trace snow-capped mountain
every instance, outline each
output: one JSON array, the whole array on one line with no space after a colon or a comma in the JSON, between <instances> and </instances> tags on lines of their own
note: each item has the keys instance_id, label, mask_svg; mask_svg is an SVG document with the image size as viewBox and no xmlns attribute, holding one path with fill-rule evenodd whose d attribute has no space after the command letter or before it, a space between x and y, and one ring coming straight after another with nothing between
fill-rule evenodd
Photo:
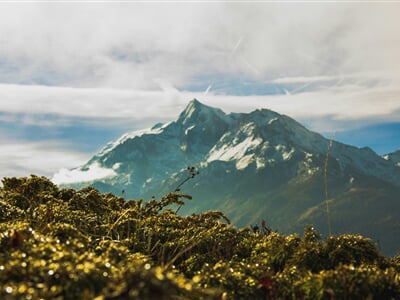
<instances>
[{"instance_id":1,"label":"snow-capped mountain","mask_svg":"<svg viewBox=\"0 0 400 300\"><path fill-rule=\"evenodd\" d=\"M304 225L312 223L323 233L327 233L325 197L328 193L333 233L352 232L365 234L380 240L382 247L388 253L398 250L400 225L400 204L398 197L400 190L400 169L388 158L382 158L368 148L359 148L328 140L319 134L310 131L291 118L266 109L257 110L250 113L236 113L226 114L221 110L207 106L193 99L176 120L166 124L158 124L148 130L132 132L107 145L83 166L72 170L62 170L53 178L74 187L92 185L104 192L112 192L120 195L123 190L128 198L142 198L159 197L171 191L187 176L187 166L196 166L201 174L185 184L182 191L193 196L194 200L186 204L180 211L187 214L208 210L222 210L237 226L246 226L265 220L274 228L282 232L301 231Z\"/></svg>"}]
</instances>

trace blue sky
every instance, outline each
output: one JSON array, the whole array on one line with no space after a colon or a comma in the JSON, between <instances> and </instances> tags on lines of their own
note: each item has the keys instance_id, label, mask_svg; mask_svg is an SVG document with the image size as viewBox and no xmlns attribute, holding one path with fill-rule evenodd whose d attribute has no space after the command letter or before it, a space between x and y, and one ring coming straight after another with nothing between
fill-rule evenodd
<instances>
[{"instance_id":1,"label":"blue sky","mask_svg":"<svg viewBox=\"0 0 400 300\"><path fill-rule=\"evenodd\" d=\"M263 2L177 2L165 1L147 3L135 2L45 2L0 3L0 172L0 176L27 176L32 173L50 177L62 168L71 168L83 164L106 143L129 131L150 127L154 124L174 119L192 98L196 98L208 105L222 108L226 112L249 112L258 108L268 108L293 117L311 129L330 137L335 131L337 140L361 147L368 146L381 155L400 148L400 36L398 32L400 3L382 2L289 2L281 3Z\"/></svg>"}]
</instances>

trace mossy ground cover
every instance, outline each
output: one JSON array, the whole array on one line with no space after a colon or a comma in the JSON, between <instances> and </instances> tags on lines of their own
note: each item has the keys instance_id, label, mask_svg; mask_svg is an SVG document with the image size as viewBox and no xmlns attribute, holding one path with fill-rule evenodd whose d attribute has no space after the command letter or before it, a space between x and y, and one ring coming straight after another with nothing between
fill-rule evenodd
<instances>
[{"instance_id":1,"label":"mossy ground cover","mask_svg":"<svg viewBox=\"0 0 400 300\"><path fill-rule=\"evenodd\" d=\"M174 212L189 196L176 193L169 194L159 200L142 201L126 200L111 194L102 194L92 187L76 190L59 188L46 178L32 176L28 178L4 178L0 194L0 299L251 299L400 299L400 257L389 258L381 255L372 240L362 236L352 235L333 236L323 240L311 226L306 228L303 236L295 234L286 236L278 233L253 232L249 229L238 229L230 225L221 212L211 211L189 216L179 216Z\"/></svg>"}]
</instances>

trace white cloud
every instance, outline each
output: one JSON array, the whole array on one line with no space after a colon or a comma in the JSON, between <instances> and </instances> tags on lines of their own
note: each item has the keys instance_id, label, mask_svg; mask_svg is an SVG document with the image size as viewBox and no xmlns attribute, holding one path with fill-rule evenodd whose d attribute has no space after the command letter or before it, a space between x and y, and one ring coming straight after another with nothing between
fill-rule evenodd
<instances>
[{"instance_id":1,"label":"white cloud","mask_svg":"<svg viewBox=\"0 0 400 300\"><path fill-rule=\"evenodd\" d=\"M400 3L183 3L64 3L51 3L3 4L0 13L0 59L4 67L0 79L7 82L44 83L90 87L101 87L143 89L157 88L154 78L167 78L172 85L181 87L192 84L201 76L212 76L216 74L254 79L262 81L285 77L318 76L336 76L343 74L373 71L395 72L398 79L400 70L397 56L400 51L400 38L397 31L399 21L397 15Z\"/></svg>"},{"instance_id":2,"label":"white cloud","mask_svg":"<svg viewBox=\"0 0 400 300\"><path fill-rule=\"evenodd\" d=\"M29 123L29 114L57 114L59 118L44 119L40 122L49 127L53 121L60 125L58 119L63 120L63 116L84 118L103 119L111 125L126 120L149 123L149 120L159 120L174 119L192 98L196 98L205 103L216 107L220 107L228 112L247 112L260 108L268 108L290 116L296 119L315 119L328 117L337 121L368 119L370 123L377 122L400 121L400 88L393 84L377 84L371 87L366 86L364 82L357 82L350 84L341 84L300 93L282 95L259 95L241 96L218 94L213 93L212 88L205 96L203 92L180 91L164 82L158 82L164 89L156 91L134 90L69 88L57 87L8 85L0 84L0 96L4 101L0 101L0 111L11 113L19 113L28 114L25 121ZM1 117L7 119L7 114ZM321 130L320 127L313 130Z\"/></svg>"},{"instance_id":3,"label":"white cloud","mask_svg":"<svg viewBox=\"0 0 400 300\"><path fill-rule=\"evenodd\" d=\"M153 117L162 113L169 115L176 105L181 105L188 101L181 99L180 92L164 83L163 90L148 91L142 90L99 89L38 86L24 85L0 84L0 111L12 113L53 114L68 116L94 118L123 118L142 119L148 117ZM155 102L158 110L153 110Z\"/></svg>"},{"instance_id":4,"label":"white cloud","mask_svg":"<svg viewBox=\"0 0 400 300\"><path fill-rule=\"evenodd\" d=\"M88 169L84 171L79 168L75 168L70 170L65 168L60 169L53 177L52 180L55 184L67 184L79 182L85 182L92 181L98 179L102 179L107 177L111 177L116 175L116 173L113 169L109 169L101 167L98 163L94 163L96 164L89 165Z\"/></svg>"},{"instance_id":5,"label":"white cloud","mask_svg":"<svg viewBox=\"0 0 400 300\"><path fill-rule=\"evenodd\" d=\"M267 108L302 121L308 120L310 124L314 124L313 130L318 131L332 131L337 130L339 125L341 130L349 129L357 123L361 123L368 124L398 121L400 120L400 87L391 85L389 86L379 86L371 88L357 85L344 85L315 91L294 94L259 96L249 96L243 97L239 96L217 95L209 92L204 102L208 104L223 108L226 111L242 112L245 111L249 112L258 108Z\"/></svg>"},{"instance_id":6,"label":"white cloud","mask_svg":"<svg viewBox=\"0 0 400 300\"><path fill-rule=\"evenodd\" d=\"M90 155L67 150L66 145L48 142L43 143L24 141L20 141L4 140L4 138L0 147L0 155L1 159L0 164L0 178L7 177L12 177L27 176L31 174L50 176L63 167L70 168L83 164L87 160L89 159Z\"/></svg>"},{"instance_id":7,"label":"white cloud","mask_svg":"<svg viewBox=\"0 0 400 300\"><path fill-rule=\"evenodd\" d=\"M310 77L302 76L297 76L295 77L287 77L274 79L269 82L272 83L280 84L297 83L301 83L320 82L336 80L340 80L341 78L337 76L308 76Z\"/></svg>"}]
</instances>

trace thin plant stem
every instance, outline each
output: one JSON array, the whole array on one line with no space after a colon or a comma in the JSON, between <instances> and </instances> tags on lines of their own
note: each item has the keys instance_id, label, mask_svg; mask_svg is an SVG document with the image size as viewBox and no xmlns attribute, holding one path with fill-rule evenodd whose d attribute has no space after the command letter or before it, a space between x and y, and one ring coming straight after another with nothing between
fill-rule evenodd
<instances>
[{"instance_id":1,"label":"thin plant stem","mask_svg":"<svg viewBox=\"0 0 400 300\"><path fill-rule=\"evenodd\" d=\"M328 164L329 156L336 134L336 132L335 132L329 142L328 147L325 158L324 171L324 183L325 197L326 211L327 219L328 231L330 237L332 235L331 218L329 204L328 182Z\"/></svg>"}]
</instances>

